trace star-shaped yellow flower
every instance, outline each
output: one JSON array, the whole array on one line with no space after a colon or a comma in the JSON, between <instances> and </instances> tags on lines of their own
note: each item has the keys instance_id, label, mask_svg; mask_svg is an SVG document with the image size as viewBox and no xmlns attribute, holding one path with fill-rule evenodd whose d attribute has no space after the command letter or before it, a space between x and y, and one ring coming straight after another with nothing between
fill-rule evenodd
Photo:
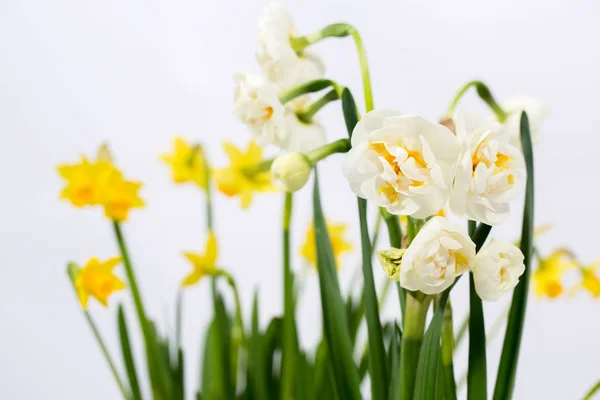
<instances>
[{"instance_id":1,"label":"star-shaped yellow flower","mask_svg":"<svg viewBox=\"0 0 600 400\"><path fill-rule=\"evenodd\" d=\"M345 239L346 224L334 224L327 221L326 225L331 243L333 253L335 257L337 271L343 266L340 259L342 254L352 250L352 244ZM301 249L301 255L312 265L316 268L317 262L315 240L315 230L314 223L311 223L306 233L305 241Z\"/></svg>"},{"instance_id":2,"label":"star-shaped yellow flower","mask_svg":"<svg viewBox=\"0 0 600 400\"><path fill-rule=\"evenodd\" d=\"M116 221L123 221L127 219L130 209L144 206L144 201L137 195L142 183L126 180L120 170L115 167L105 145L99 151L97 160L92 162L83 156L79 164L70 164L60 165L57 169L59 173L66 181L66 185L61 193L61 198L68 200L77 207L102 205L104 209L106 217Z\"/></svg>"},{"instance_id":3,"label":"star-shaped yellow flower","mask_svg":"<svg viewBox=\"0 0 600 400\"><path fill-rule=\"evenodd\" d=\"M596 273L599 268L600 270L600 261L588 266L580 265L582 275L582 279L581 283L577 289L584 289L588 291L594 298L600 297L600 279Z\"/></svg>"},{"instance_id":4,"label":"star-shaped yellow flower","mask_svg":"<svg viewBox=\"0 0 600 400\"><path fill-rule=\"evenodd\" d=\"M562 276L565 271L576 267L572 254L568 249L557 249L549 257L540 261L538 269L533 275L533 279L536 295L540 297L556 298L563 293L564 289L562 282Z\"/></svg>"},{"instance_id":5,"label":"star-shaped yellow flower","mask_svg":"<svg viewBox=\"0 0 600 400\"><path fill-rule=\"evenodd\" d=\"M64 164L57 167L58 174L66 181L66 185L62 191L60 197L69 201L76 207L92 206L100 203L100 197L106 177L114 172L115 168L111 163L105 160L101 160L90 162L86 157L82 156L80 162L76 164Z\"/></svg>"},{"instance_id":6,"label":"star-shaped yellow flower","mask_svg":"<svg viewBox=\"0 0 600 400\"><path fill-rule=\"evenodd\" d=\"M113 292L121 290L125 288L124 282L115 275L113 270L121 261L121 257L115 257L102 262L96 258L92 258L87 262L83 268L79 269L75 278L75 285L79 299L83 308L87 309L89 296L96 298L103 306L108 307L108 298Z\"/></svg>"},{"instance_id":7,"label":"star-shaped yellow flower","mask_svg":"<svg viewBox=\"0 0 600 400\"><path fill-rule=\"evenodd\" d=\"M138 191L143 184L139 182L124 180L120 172L116 171L107 178L101 194L101 202L104 208L105 217L117 221L125 221L128 217L129 211L133 208L140 208L144 206L144 201L138 196Z\"/></svg>"},{"instance_id":8,"label":"star-shaped yellow flower","mask_svg":"<svg viewBox=\"0 0 600 400\"><path fill-rule=\"evenodd\" d=\"M189 275L185 277L182 283L182 286L192 286L205 276L212 275L217 271L216 262L218 251L217 241L213 232L209 232L205 252L204 254L200 254L191 252L184 252L184 256L193 264L193 270Z\"/></svg>"},{"instance_id":9,"label":"star-shaped yellow flower","mask_svg":"<svg viewBox=\"0 0 600 400\"><path fill-rule=\"evenodd\" d=\"M174 139L174 149L172 153L162 155L159 157L171 167L172 177L174 182L180 184L190 182L197 184L201 188L206 188L207 183L206 181L205 160L200 146L191 146L183 139L178 137Z\"/></svg>"},{"instance_id":10,"label":"star-shaped yellow flower","mask_svg":"<svg viewBox=\"0 0 600 400\"><path fill-rule=\"evenodd\" d=\"M252 198L254 192L270 192L278 190L273 184L270 171L254 173L249 173L249 170L262 162L262 148L253 141L251 141L245 153L229 142L224 142L223 147L230 161L230 166L222 169L217 169L214 173L214 178L217 184L218 190L230 197L239 196L241 206L244 210L251 204Z\"/></svg>"}]
</instances>

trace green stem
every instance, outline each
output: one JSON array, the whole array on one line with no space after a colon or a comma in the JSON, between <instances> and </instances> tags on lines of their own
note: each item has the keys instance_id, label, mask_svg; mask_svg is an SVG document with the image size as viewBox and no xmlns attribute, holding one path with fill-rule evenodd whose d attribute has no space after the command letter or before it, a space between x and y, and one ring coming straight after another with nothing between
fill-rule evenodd
<instances>
[{"instance_id":1,"label":"green stem","mask_svg":"<svg viewBox=\"0 0 600 400\"><path fill-rule=\"evenodd\" d=\"M329 87L331 87L337 92L335 93L341 94L342 87L338 85L335 81L328 79L319 79L317 80L313 80L289 89L279 93L278 97L281 103L284 104L294 99L303 95L320 91Z\"/></svg>"},{"instance_id":2,"label":"green stem","mask_svg":"<svg viewBox=\"0 0 600 400\"><path fill-rule=\"evenodd\" d=\"M295 342L296 343L294 306L293 293L293 277L291 269L290 230L293 202L293 197L291 193L285 193L283 220L283 268L284 290L284 310L283 333L283 350L281 394L281 398L290 399L293 397L293 383L295 374L296 354Z\"/></svg>"},{"instance_id":3,"label":"green stem","mask_svg":"<svg viewBox=\"0 0 600 400\"><path fill-rule=\"evenodd\" d=\"M147 326L147 319L139 288L137 282L127 247L125 243L120 224L119 222L113 220L113 228L121 255L122 256L129 287L134 303L140 324L146 338L148 331Z\"/></svg>"},{"instance_id":4,"label":"green stem","mask_svg":"<svg viewBox=\"0 0 600 400\"><path fill-rule=\"evenodd\" d=\"M400 372L401 400L412 400L414 391L417 368L421 346L423 341L427 311L432 297L427 296L421 302L411 295L407 293L406 300L406 309L404 321L400 361Z\"/></svg>"},{"instance_id":5,"label":"green stem","mask_svg":"<svg viewBox=\"0 0 600 400\"><path fill-rule=\"evenodd\" d=\"M584 400L591 400L593 395L597 392L600 391L600 381L598 381L586 394L583 399Z\"/></svg>"},{"instance_id":6,"label":"green stem","mask_svg":"<svg viewBox=\"0 0 600 400\"><path fill-rule=\"evenodd\" d=\"M211 178L211 173L209 164L205 153L203 151L203 157L205 176L206 186L205 190L206 202L206 208L207 232L213 232L213 222L212 201Z\"/></svg>"},{"instance_id":7,"label":"green stem","mask_svg":"<svg viewBox=\"0 0 600 400\"><path fill-rule=\"evenodd\" d=\"M297 117L303 122L310 123L315 114L326 105L331 102L339 99L339 95L335 88L328 92L321 98L304 109L296 113Z\"/></svg>"},{"instance_id":8,"label":"green stem","mask_svg":"<svg viewBox=\"0 0 600 400\"><path fill-rule=\"evenodd\" d=\"M443 390L438 390L437 393L446 395L446 400L456 399L456 385L454 373L453 356L455 344L454 340L453 323L453 316L450 298L445 307L443 317L441 331L441 380L444 385Z\"/></svg>"},{"instance_id":9,"label":"green stem","mask_svg":"<svg viewBox=\"0 0 600 400\"><path fill-rule=\"evenodd\" d=\"M352 36L355 43L356 49L358 54L361 71L366 108L366 112L373 110L374 106L372 93L371 82L366 53L362 39L358 31L351 25L343 23L338 23L329 25L318 31L305 36L291 38L291 45L300 55L305 48L322 40L329 37L341 37Z\"/></svg>"},{"instance_id":10,"label":"green stem","mask_svg":"<svg viewBox=\"0 0 600 400\"><path fill-rule=\"evenodd\" d=\"M451 117L459 101L471 87L475 87L479 96L490 108L495 114L499 122L503 123L506 119L508 115L497 103L486 84L480 81L470 81L461 88L451 103L446 114L447 117Z\"/></svg>"},{"instance_id":11,"label":"green stem","mask_svg":"<svg viewBox=\"0 0 600 400\"><path fill-rule=\"evenodd\" d=\"M307 153L306 152L306 156L313 166L323 159L333 154L338 153L345 153L349 151L351 147L350 140L348 139L339 139L339 140L329 143Z\"/></svg>"},{"instance_id":12,"label":"green stem","mask_svg":"<svg viewBox=\"0 0 600 400\"><path fill-rule=\"evenodd\" d=\"M124 399L128 400L132 398L131 396L125 388L125 386L118 373L115 364L110 355L104 341L101 336L93 319L87 310L83 310L84 315L88 324L92 331L97 342L100 347L105 359L107 362L115 380ZM77 289L75 283L76 272L80 268L73 263L69 263L67 270L76 295L77 293Z\"/></svg>"},{"instance_id":13,"label":"green stem","mask_svg":"<svg viewBox=\"0 0 600 400\"><path fill-rule=\"evenodd\" d=\"M380 213L383 217L385 222L388 229L389 242L391 247L400 248L402 247L402 230L399 221L398 217L386 211L385 209L381 208ZM399 283L396 284L400 303L402 317L403 323L406 310L406 293L405 289L401 287Z\"/></svg>"},{"instance_id":14,"label":"green stem","mask_svg":"<svg viewBox=\"0 0 600 400\"><path fill-rule=\"evenodd\" d=\"M247 347L247 341L245 333L241 303L238 288L234 278L230 273L222 269L218 269L214 276L221 276L226 279L228 284L231 288L234 295L235 302L236 308L236 323L238 327L239 332L239 336L243 344Z\"/></svg>"}]
</instances>

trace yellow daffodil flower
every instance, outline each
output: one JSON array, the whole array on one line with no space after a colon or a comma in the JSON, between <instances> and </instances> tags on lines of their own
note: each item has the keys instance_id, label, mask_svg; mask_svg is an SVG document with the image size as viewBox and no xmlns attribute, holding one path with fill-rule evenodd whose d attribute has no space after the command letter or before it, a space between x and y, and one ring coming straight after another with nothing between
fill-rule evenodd
<instances>
[{"instance_id":1,"label":"yellow daffodil flower","mask_svg":"<svg viewBox=\"0 0 600 400\"><path fill-rule=\"evenodd\" d=\"M556 298L564 292L564 288L562 282L562 276L565 271L576 267L572 254L569 250L563 249L558 249L551 254L548 258L540 260L539 266L533 276L533 280L535 288L535 292L538 297L543 297Z\"/></svg>"},{"instance_id":2,"label":"yellow daffodil flower","mask_svg":"<svg viewBox=\"0 0 600 400\"><path fill-rule=\"evenodd\" d=\"M138 196L138 191L143 183L125 180L119 172L115 170L107 179L101 195L101 202L104 208L105 216L110 219L117 221L124 221L127 219L129 212L132 208L140 208L144 206L144 201Z\"/></svg>"},{"instance_id":3,"label":"yellow daffodil flower","mask_svg":"<svg viewBox=\"0 0 600 400\"><path fill-rule=\"evenodd\" d=\"M580 270L582 275L582 279L580 284L576 286L574 292L578 291L582 289L586 290L595 298L600 297L600 279L596 273L599 268L600 270L600 261L588 266L586 266L579 264Z\"/></svg>"},{"instance_id":4,"label":"yellow daffodil flower","mask_svg":"<svg viewBox=\"0 0 600 400\"><path fill-rule=\"evenodd\" d=\"M112 162L107 148L104 144L99 150L97 160L92 162L83 156L80 163L60 165L57 169L59 173L66 181L66 185L61 193L61 198L68 200L77 207L101 205L104 209L106 217L116 221L123 221L127 219L130 209L144 207L144 201L137 195L142 183L126 180Z\"/></svg>"},{"instance_id":5,"label":"yellow daffodil flower","mask_svg":"<svg viewBox=\"0 0 600 400\"><path fill-rule=\"evenodd\" d=\"M196 184L201 188L206 188L207 185L204 156L200 147L190 145L183 139L179 137L174 139L174 149L172 153L162 155L159 157L171 167L172 177L173 181L178 184L192 182Z\"/></svg>"},{"instance_id":6,"label":"yellow daffodil flower","mask_svg":"<svg viewBox=\"0 0 600 400\"><path fill-rule=\"evenodd\" d=\"M253 141L251 141L245 153L229 142L224 142L223 147L230 161L230 166L222 169L217 169L214 173L214 178L217 184L218 190L230 197L239 196L242 209L248 208L251 203L254 192L269 192L276 191L276 187L273 185L270 171L267 171L251 174L247 171L258 165L262 160L262 148Z\"/></svg>"},{"instance_id":7,"label":"yellow daffodil flower","mask_svg":"<svg viewBox=\"0 0 600 400\"><path fill-rule=\"evenodd\" d=\"M83 268L79 269L75 278L75 285L79 299L83 308L87 310L88 304L88 300L90 296L96 298L104 307L108 307L108 298L113 292L121 290L125 288L124 282L115 275L113 270L121 261L121 257L116 257L108 259L104 262L100 262L97 258L92 258L87 262Z\"/></svg>"},{"instance_id":8,"label":"yellow daffodil flower","mask_svg":"<svg viewBox=\"0 0 600 400\"><path fill-rule=\"evenodd\" d=\"M193 270L189 275L185 277L182 283L182 286L192 286L205 276L212 275L217 271L216 262L218 251L217 241L213 232L210 232L207 239L205 253L201 254L190 252L184 252L185 258L193 264Z\"/></svg>"},{"instance_id":9,"label":"yellow daffodil flower","mask_svg":"<svg viewBox=\"0 0 600 400\"><path fill-rule=\"evenodd\" d=\"M340 261L341 255L352 250L352 244L345 239L346 224L335 224L328 222L326 223L336 264L336 269L339 270L342 265ZM312 265L316 268L317 262L315 240L315 230L314 223L311 224L306 232L305 241L301 249L301 255Z\"/></svg>"},{"instance_id":10,"label":"yellow daffodil flower","mask_svg":"<svg viewBox=\"0 0 600 400\"><path fill-rule=\"evenodd\" d=\"M66 181L66 185L62 191L60 197L69 201L76 207L92 206L100 203L100 197L103 185L107 176L113 173L115 169L111 163L105 160L101 160L90 162L87 158L82 156L81 161L76 164L64 164L57 167L58 174Z\"/></svg>"}]
</instances>

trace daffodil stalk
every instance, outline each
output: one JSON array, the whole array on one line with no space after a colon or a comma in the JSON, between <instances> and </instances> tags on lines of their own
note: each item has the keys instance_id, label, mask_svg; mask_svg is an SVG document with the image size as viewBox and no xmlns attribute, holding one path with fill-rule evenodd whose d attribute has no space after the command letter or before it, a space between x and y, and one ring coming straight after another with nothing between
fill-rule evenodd
<instances>
[{"instance_id":1,"label":"daffodil stalk","mask_svg":"<svg viewBox=\"0 0 600 400\"><path fill-rule=\"evenodd\" d=\"M339 95L343 87L339 85L334 81L329 79L316 79L291 88L284 91L278 94L278 98L283 105L298 97L302 96L306 94L318 92L327 88L332 87L335 92Z\"/></svg>"},{"instance_id":2,"label":"daffodil stalk","mask_svg":"<svg viewBox=\"0 0 600 400\"><path fill-rule=\"evenodd\" d=\"M311 121L315 114L320 110L326 105L331 102L339 99L339 95L338 90L332 89L318 100L313 103L302 110L297 112L296 114L300 120L307 123Z\"/></svg>"},{"instance_id":3,"label":"daffodil stalk","mask_svg":"<svg viewBox=\"0 0 600 400\"><path fill-rule=\"evenodd\" d=\"M204 189L206 198L206 222L207 232L213 232L213 221L212 202L211 175L210 166L208 162L206 154L201 146L197 144L198 150L201 154L204 165L204 169L206 186Z\"/></svg>"},{"instance_id":4,"label":"daffodil stalk","mask_svg":"<svg viewBox=\"0 0 600 400\"><path fill-rule=\"evenodd\" d=\"M426 295L422 300L419 300L411 294L406 294L406 301L401 348L400 367L400 374L401 400L412 400L414 391L416 376L416 371L420 352L423 341L427 311L432 298Z\"/></svg>"},{"instance_id":5,"label":"daffodil stalk","mask_svg":"<svg viewBox=\"0 0 600 400\"><path fill-rule=\"evenodd\" d=\"M471 81L464 85L459 91L451 103L446 114L447 117L451 117L458 103L463 96L471 87L475 87L478 95L490 108L494 113L499 122L502 123L507 119L508 115L497 103L488 87L483 82L475 80L476 81Z\"/></svg>"},{"instance_id":6,"label":"daffodil stalk","mask_svg":"<svg viewBox=\"0 0 600 400\"><path fill-rule=\"evenodd\" d=\"M214 272L214 277L221 277L225 278L233 293L236 307L236 313L235 317L236 321L236 328L234 338L239 338L244 345L247 345L247 341L245 333L244 326L241 304L238 288L234 278L230 273L223 269L217 269L215 273Z\"/></svg>"},{"instance_id":7,"label":"daffodil stalk","mask_svg":"<svg viewBox=\"0 0 600 400\"><path fill-rule=\"evenodd\" d=\"M293 277L291 269L290 228L292 216L293 204L293 193L286 192L284 196L283 225L283 267L284 299L283 342L283 353L281 382L281 398L292 398L294 374L294 370L296 361L296 347L295 316L293 294Z\"/></svg>"},{"instance_id":8,"label":"daffodil stalk","mask_svg":"<svg viewBox=\"0 0 600 400\"><path fill-rule=\"evenodd\" d=\"M131 399L131 395L127 391L123 382L117 371L115 364L101 336L93 319L87 310L83 309L83 312L87 322L92 331L97 342L107 362L115 380L124 399ZM76 294L77 295L76 278L79 268L76 264L71 262L67 267L67 272Z\"/></svg>"},{"instance_id":9,"label":"daffodil stalk","mask_svg":"<svg viewBox=\"0 0 600 400\"><path fill-rule=\"evenodd\" d=\"M295 51L300 53L306 48L326 38L333 37L343 37L352 36L355 44L359 59L363 84L364 94L367 113L374 108L371 83L366 53L360 34L353 26L343 23L337 23L329 25L318 31L304 36L296 37L291 37L291 44Z\"/></svg>"},{"instance_id":10,"label":"daffodil stalk","mask_svg":"<svg viewBox=\"0 0 600 400\"><path fill-rule=\"evenodd\" d=\"M453 314L450 300L449 298L444 310L441 332L441 362L442 370L440 371L443 375L442 380L447 389L446 393L456 393L456 386L454 374L453 358L455 343L453 327Z\"/></svg>"}]
</instances>

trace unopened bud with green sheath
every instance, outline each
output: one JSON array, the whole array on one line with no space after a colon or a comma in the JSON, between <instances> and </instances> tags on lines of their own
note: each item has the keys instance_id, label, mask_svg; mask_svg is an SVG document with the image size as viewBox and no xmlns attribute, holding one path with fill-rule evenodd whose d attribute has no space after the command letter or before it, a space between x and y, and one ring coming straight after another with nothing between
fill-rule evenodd
<instances>
[{"instance_id":1,"label":"unopened bud with green sheath","mask_svg":"<svg viewBox=\"0 0 600 400\"><path fill-rule=\"evenodd\" d=\"M390 249L379 251L377 253L378 258L383 269L386 273L390 279L397 281L401 280L400 279L400 271L402 262L402 258L407 249L390 248Z\"/></svg>"},{"instance_id":2,"label":"unopened bud with green sheath","mask_svg":"<svg viewBox=\"0 0 600 400\"><path fill-rule=\"evenodd\" d=\"M288 192L295 192L304 186L308 180L313 166L305 154L297 152L292 152L290 153L282 154L275 159L271 167L271 173L276 184Z\"/></svg>"}]
</instances>

